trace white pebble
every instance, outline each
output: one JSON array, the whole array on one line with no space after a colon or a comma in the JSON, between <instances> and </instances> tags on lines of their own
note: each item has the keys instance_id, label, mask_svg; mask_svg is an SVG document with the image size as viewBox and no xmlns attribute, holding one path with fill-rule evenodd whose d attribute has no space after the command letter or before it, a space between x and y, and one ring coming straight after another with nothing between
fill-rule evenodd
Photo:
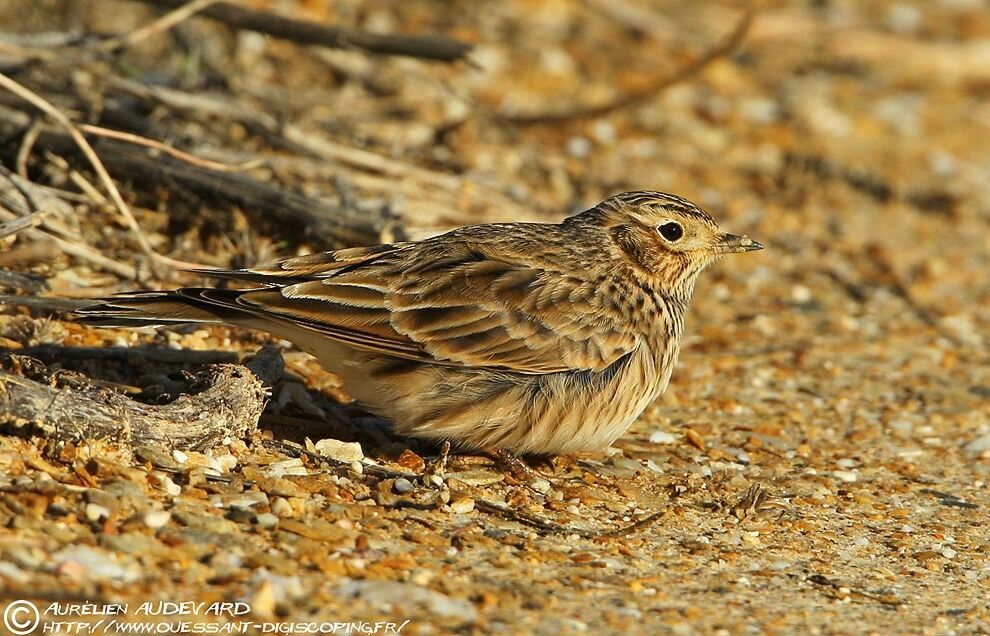
<instances>
[{"instance_id":1,"label":"white pebble","mask_svg":"<svg viewBox=\"0 0 990 636\"><path fill-rule=\"evenodd\" d=\"M548 479L541 478L536 478L529 481L528 484L534 491L544 495L550 492L552 486Z\"/></svg>"},{"instance_id":2,"label":"white pebble","mask_svg":"<svg viewBox=\"0 0 990 636\"><path fill-rule=\"evenodd\" d=\"M186 463L189 459L188 454L178 449L173 449L172 454L173 458L177 463L182 464Z\"/></svg>"},{"instance_id":3,"label":"white pebble","mask_svg":"<svg viewBox=\"0 0 990 636\"><path fill-rule=\"evenodd\" d=\"M87 519L94 522L98 522L109 517L111 512L103 506L93 503L88 503L85 508L85 514Z\"/></svg>"},{"instance_id":4,"label":"white pebble","mask_svg":"<svg viewBox=\"0 0 990 636\"><path fill-rule=\"evenodd\" d=\"M567 141L566 148L567 155L577 158L584 158L588 156L592 149L592 145L590 141L583 137L572 137Z\"/></svg>"},{"instance_id":5,"label":"white pebble","mask_svg":"<svg viewBox=\"0 0 990 636\"><path fill-rule=\"evenodd\" d=\"M290 517L295 513L290 503L284 497L274 497L271 503L271 512L281 518Z\"/></svg>"},{"instance_id":6,"label":"white pebble","mask_svg":"<svg viewBox=\"0 0 990 636\"><path fill-rule=\"evenodd\" d=\"M857 482L859 478L858 471L854 470L847 471L843 470L833 471L832 475L841 481L848 483L852 483Z\"/></svg>"},{"instance_id":7,"label":"white pebble","mask_svg":"<svg viewBox=\"0 0 990 636\"><path fill-rule=\"evenodd\" d=\"M236 467L238 463L237 457L229 453L214 458L217 464L223 472L228 472Z\"/></svg>"},{"instance_id":8,"label":"white pebble","mask_svg":"<svg viewBox=\"0 0 990 636\"><path fill-rule=\"evenodd\" d=\"M669 432L659 430L652 432L648 440L652 443L657 444L670 444L676 442L677 438Z\"/></svg>"},{"instance_id":9,"label":"white pebble","mask_svg":"<svg viewBox=\"0 0 990 636\"><path fill-rule=\"evenodd\" d=\"M474 500L469 497L457 498L449 504L451 511L456 514L465 514L474 510L475 504Z\"/></svg>"},{"instance_id":10,"label":"white pebble","mask_svg":"<svg viewBox=\"0 0 990 636\"><path fill-rule=\"evenodd\" d=\"M149 528L155 530L162 528L168 523L171 517L171 513L163 510L150 510L144 514L143 519L145 525Z\"/></svg>"},{"instance_id":11,"label":"white pebble","mask_svg":"<svg viewBox=\"0 0 990 636\"><path fill-rule=\"evenodd\" d=\"M333 439L324 439L316 442L314 446L317 452L323 456L337 461L349 463L354 462L360 462L364 457L362 449L359 443L354 442L348 443Z\"/></svg>"},{"instance_id":12,"label":"white pebble","mask_svg":"<svg viewBox=\"0 0 990 636\"><path fill-rule=\"evenodd\" d=\"M808 287L799 284L794 286L791 290L791 297L794 302L800 304L805 304L811 301L813 297L811 291Z\"/></svg>"}]
</instances>

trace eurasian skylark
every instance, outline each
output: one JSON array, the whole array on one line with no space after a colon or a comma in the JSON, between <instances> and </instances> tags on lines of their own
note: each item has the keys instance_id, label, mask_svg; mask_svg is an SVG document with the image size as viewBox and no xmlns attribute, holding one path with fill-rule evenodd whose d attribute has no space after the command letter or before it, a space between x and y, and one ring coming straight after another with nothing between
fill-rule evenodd
<instances>
[{"instance_id":1,"label":"eurasian skylark","mask_svg":"<svg viewBox=\"0 0 990 636\"><path fill-rule=\"evenodd\" d=\"M224 323L265 331L293 342L343 379L350 394L370 411L392 421L400 434L450 442L474 449L515 453L564 453L607 448L665 390L677 358L689 302L699 273L724 254L762 249L750 238L721 232L711 216L683 198L659 192L641 191L616 195L558 224L508 223L464 227L426 240L341 250L286 259L270 269L203 270L199 273L256 284L252 289L187 288L162 292L137 292L115 297L78 313L86 323L107 326L137 326L185 323Z\"/></svg>"}]
</instances>

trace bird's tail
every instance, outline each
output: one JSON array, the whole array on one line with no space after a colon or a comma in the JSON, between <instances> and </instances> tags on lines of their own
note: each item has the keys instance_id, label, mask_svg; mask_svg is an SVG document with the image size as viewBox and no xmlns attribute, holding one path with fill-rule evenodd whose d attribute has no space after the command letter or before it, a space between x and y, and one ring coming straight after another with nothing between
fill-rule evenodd
<instances>
[{"instance_id":1,"label":"bird's tail","mask_svg":"<svg viewBox=\"0 0 990 636\"><path fill-rule=\"evenodd\" d=\"M78 322L95 326L110 327L127 327L160 326L188 323L220 323L235 324L245 315L245 308L238 304L238 298L244 291L201 288L184 288L171 291L131 292L102 299L98 303L75 310L72 315Z\"/></svg>"}]
</instances>

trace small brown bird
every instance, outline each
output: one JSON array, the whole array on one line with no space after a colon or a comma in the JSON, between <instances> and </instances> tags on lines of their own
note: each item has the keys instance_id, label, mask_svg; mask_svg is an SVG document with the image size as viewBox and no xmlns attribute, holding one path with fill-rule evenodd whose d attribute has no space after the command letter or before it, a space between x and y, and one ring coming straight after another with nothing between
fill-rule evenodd
<instances>
[{"instance_id":1,"label":"small brown bird","mask_svg":"<svg viewBox=\"0 0 990 636\"><path fill-rule=\"evenodd\" d=\"M246 290L196 288L125 294L77 312L85 323L107 326L139 326L184 323L224 323L265 331L294 343L344 379L348 392L368 410L392 421L401 434L452 443L477 450L547 454L604 449L623 434L649 403L665 390L676 361L689 302L699 273L723 254L763 249L760 244L744 236L722 233L712 217L685 199L661 192L639 191L616 195L558 224L512 223L463 227L426 240L340 250L286 259L270 269L196 270L201 273L260 285Z\"/></svg>"}]
</instances>

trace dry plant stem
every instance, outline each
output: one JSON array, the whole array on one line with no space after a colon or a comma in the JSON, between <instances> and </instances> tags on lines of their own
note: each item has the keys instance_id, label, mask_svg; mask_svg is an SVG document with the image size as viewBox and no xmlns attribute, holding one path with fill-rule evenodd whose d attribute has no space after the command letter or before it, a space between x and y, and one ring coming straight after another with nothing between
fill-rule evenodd
<instances>
[{"instance_id":1,"label":"dry plant stem","mask_svg":"<svg viewBox=\"0 0 990 636\"><path fill-rule=\"evenodd\" d=\"M71 206L46 190L24 179L0 166L0 221L14 221L41 212L65 217L73 213ZM52 219L41 218L41 228L32 228L24 230L24 236L37 241L54 242L58 249L71 256L87 261L103 270L131 280L138 280L138 270L131 265L123 264L106 257L99 252L85 245L66 228Z\"/></svg>"},{"instance_id":2,"label":"dry plant stem","mask_svg":"<svg viewBox=\"0 0 990 636\"><path fill-rule=\"evenodd\" d=\"M134 134L93 125L85 124L79 124L80 130L93 135L114 139L161 151L175 158L190 164L210 170L224 172L239 172L253 169L264 165L265 161L260 159L245 162L238 165L231 165L199 157L175 148L162 142Z\"/></svg>"},{"instance_id":3,"label":"dry plant stem","mask_svg":"<svg viewBox=\"0 0 990 636\"><path fill-rule=\"evenodd\" d=\"M30 127L24 135L23 139L18 151L15 164L17 174L27 180L27 162L34 145L43 128L43 124L39 121L33 121Z\"/></svg>"},{"instance_id":4,"label":"dry plant stem","mask_svg":"<svg viewBox=\"0 0 990 636\"><path fill-rule=\"evenodd\" d=\"M524 113L499 115L499 118L520 125L533 125L563 122L569 120L593 118L606 115L617 110L640 104L654 97L663 91L694 76L714 61L733 52L745 37L754 18L755 10L749 10L744 14L731 33L718 44L690 63L671 74L660 78L644 89L622 96L603 104L591 106L582 105L559 111L528 114Z\"/></svg>"},{"instance_id":5,"label":"dry plant stem","mask_svg":"<svg viewBox=\"0 0 990 636\"><path fill-rule=\"evenodd\" d=\"M27 101L49 116L65 129L93 167L103 183L129 228L133 231L143 251L154 261L165 258L156 254L107 171L91 146L75 125L60 111L47 101L25 87L0 72L0 86Z\"/></svg>"},{"instance_id":6,"label":"dry plant stem","mask_svg":"<svg viewBox=\"0 0 990 636\"><path fill-rule=\"evenodd\" d=\"M371 53L406 56L432 60L450 62L462 59L470 52L472 45L441 36L409 36L398 34L380 34L354 29L325 25L311 21L295 19L273 13L251 9L228 2L222 2L202 9L202 14L235 28L249 30L291 40L303 44L312 44L335 48L362 50ZM171 7L182 7L184 0L139 0L156 6Z\"/></svg>"},{"instance_id":7,"label":"dry plant stem","mask_svg":"<svg viewBox=\"0 0 990 636\"><path fill-rule=\"evenodd\" d=\"M48 288L44 280L8 271L0 270L0 288L11 290L19 290L31 293L39 293ZM5 303L4 299L8 297L6 294L0 294L0 305L13 303Z\"/></svg>"},{"instance_id":8,"label":"dry plant stem","mask_svg":"<svg viewBox=\"0 0 990 636\"><path fill-rule=\"evenodd\" d=\"M0 239L22 231L23 230L36 227L42 223L43 219L48 213L47 211L39 211L28 216L20 217L1 223L0 224Z\"/></svg>"},{"instance_id":9,"label":"dry plant stem","mask_svg":"<svg viewBox=\"0 0 990 636\"><path fill-rule=\"evenodd\" d=\"M161 275L154 266L159 264L172 268L191 268L202 267L202 264L182 261L161 255L154 251L147 237L120 193L99 157L79 130L64 114L38 95L0 72L0 86L20 97L51 117L66 130L96 172L126 224L135 236L142 250L149 258L153 272L157 276Z\"/></svg>"},{"instance_id":10,"label":"dry plant stem","mask_svg":"<svg viewBox=\"0 0 990 636\"><path fill-rule=\"evenodd\" d=\"M221 0L193 0L167 13L151 23L134 31L127 35L102 42L97 48L114 51L129 47L143 40L170 29Z\"/></svg>"},{"instance_id":11,"label":"dry plant stem","mask_svg":"<svg viewBox=\"0 0 990 636\"><path fill-rule=\"evenodd\" d=\"M273 143L291 147L298 152L318 159L354 167L401 180L405 184L462 194L467 184L490 204L502 206L509 210L519 207L503 193L476 181L470 181L462 177L424 168L370 151L338 143L314 131L307 130L292 124L282 124L270 115L246 105L204 94L193 94L169 88L150 85L115 77L108 80L108 85L132 95L157 102L171 108L184 111L199 117L206 115L237 121L250 129L271 139ZM275 156L274 161L283 160Z\"/></svg>"},{"instance_id":12,"label":"dry plant stem","mask_svg":"<svg viewBox=\"0 0 990 636\"><path fill-rule=\"evenodd\" d=\"M149 405L134 401L114 392L90 386L74 387L55 387L0 370L0 423L17 427L32 426L47 437L68 441L77 441L96 438L108 438L129 446L160 445L183 449L203 450L216 444L226 437L245 437L254 431L268 396L267 387L276 381L285 367L278 349L266 346L246 365L215 365L198 374L198 380L207 387L196 395L184 395L169 404Z\"/></svg>"}]
</instances>

